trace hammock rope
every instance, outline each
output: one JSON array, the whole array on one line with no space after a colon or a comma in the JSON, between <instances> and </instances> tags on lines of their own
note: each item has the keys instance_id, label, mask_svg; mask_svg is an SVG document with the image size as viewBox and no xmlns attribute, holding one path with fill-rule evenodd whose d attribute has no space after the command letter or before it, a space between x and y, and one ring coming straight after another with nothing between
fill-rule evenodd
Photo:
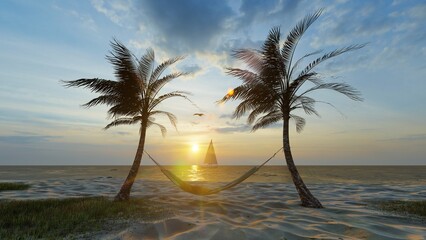
<instances>
[{"instance_id":1,"label":"hammock rope","mask_svg":"<svg viewBox=\"0 0 426 240\"><path fill-rule=\"evenodd\" d=\"M182 180L170 171L165 168L158 162L146 151L144 151L147 155L160 169L165 176L173 183L184 191L196 195L208 195L215 194L233 187L239 184L248 178L255 173L268 162L275 157L277 153L283 149L282 147L278 150L270 157L261 164L252 168L238 178L222 186L214 188L208 188L204 186L190 184L190 182Z\"/></svg>"}]
</instances>

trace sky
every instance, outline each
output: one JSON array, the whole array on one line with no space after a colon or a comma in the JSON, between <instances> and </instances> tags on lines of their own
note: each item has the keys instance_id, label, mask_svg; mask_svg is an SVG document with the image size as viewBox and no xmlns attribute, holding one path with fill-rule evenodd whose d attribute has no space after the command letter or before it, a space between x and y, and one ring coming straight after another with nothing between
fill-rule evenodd
<instances>
[{"instance_id":1,"label":"sky","mask_svg":"<svg viewBox=\"0 0 426 240\"><path fill-rule=\"evenodd\" d=\"M238 102L216 104L229 90L241 84L240 80L226 74L226 67L247 67L231 56L233 50L244 48L260 48L270 29L276 26L281 27L282 40L295 24L309 13L324 8L323 14L306 32L298 45L295 56L300 57L307 53L318 50L326 52L353 44L369 43L362 49L344 54L320 65L317 70L326 81L348 83L360 91L365 101L356 102L330 91L319 92L314 95L316 99L333 103L337 110L327 105L317 105L320 117L306 116L307 123L303 132L297 134L293 122L290 134L293 157L298 165L426 165L426 80L426 1L379 0L375 1L317 0L229 0L215 1L193 0L174 1L160 0L94 0L90 1L52 0L29 1L25 0L1 0L0 8L0 165L128 165L132 163L138 142L138 126L122 126L106 130L102 129L108 122L105 105L87 109L80 105L97 96L86 89L63 87L59 81L96 77L115 80L113 69L105 58L111 49L110 42L114 37L122 42L137 56L142 56L149 47L154 49L158 63L175 56L186 56L171 71L189 71L193 74L176 80L165 87L164 91L183 90L192 92L191 100L197 104L198 108L179 99L166 102L159 109L171 111L178 117L178 132L164 119L157 120L169 127L167 136L163 138L159 129L152 128L148 130L146 150L163 164L196 164L202 161L210 140L213 140L219 164L252 165L261 163L282 146L282 125L276 124L252 133L244 118L234 120L230 117ZM284 165L285 161L282 152L269 164ZM145 156L141 164L153 164ZM201 111L206 115L199 117L192 114ZM199 151L191 151L194 145L199 145Z\"/></svg>"}]
</instances>

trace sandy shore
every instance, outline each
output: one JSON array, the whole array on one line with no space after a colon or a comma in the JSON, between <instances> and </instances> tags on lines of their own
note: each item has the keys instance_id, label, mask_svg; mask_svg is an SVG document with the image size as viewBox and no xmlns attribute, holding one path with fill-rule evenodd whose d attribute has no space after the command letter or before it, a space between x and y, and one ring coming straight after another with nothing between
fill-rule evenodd
<instances>
[{"instance_id":1,"label":"sandy shore","mask_svg":"<svg viewBox=\"0 0 426 240\"><path fill-rule=\"evenodd\" d=\"M418 200L426 198L426 188L419 185L337 184L309 184L312 191L323 203L326 209L309 209L300 207L296 192L291 183L244 183L232 189L206 197L196 196L183 192L168 181L156 181L138 180L135 185L133 195L150 199L160 203L170 209L170 215L148 222L133 222L122 228L114 228L111 221L111 229L79 237L86 239L222 239L386 239L426 239L426 226L424 220L378 212L367 205L368 201L388 199L405 199ZM98 177L82 179L55 179L31 181L32 188L24 191L2 192L0 199L17 199L59 197L96 196L113 196L122 181L118 178ZM203 183L214 185L221 183Z\"/></svg>"},{"instance_id":2,"label":"sandy shore","mask_svg":"<svg viewBox=\"0 0 426 240\"><path fill-rule=\"evenodd\" d=\"M103 239L215 239L219 240L228 239L399 239L424 239L426 235L426 225L419 220L387 214L370 209L365 205L368 200L387 199L424 198L426 191L418 192L416 188L372 186L318 185L313 185L312 189L325 205L327 209L308 209L300 207L293 186L288 184L264 183L249 183L222 193L208 197L195 196L182 192L168 183L146 183L144 189L144 196L167 205L173 210L174 215L167 219L152 223L134 223L129 227L113 233L96 235Z\"/></svg>"}]
</instances>

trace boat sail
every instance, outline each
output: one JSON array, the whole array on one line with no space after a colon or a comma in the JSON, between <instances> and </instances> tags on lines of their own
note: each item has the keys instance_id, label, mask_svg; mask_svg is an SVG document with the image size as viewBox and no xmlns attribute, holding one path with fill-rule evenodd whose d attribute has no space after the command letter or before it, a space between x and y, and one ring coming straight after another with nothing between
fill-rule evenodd
<instances>
[{"instance_id":1,"label":"boat sail","mask_svg":"<svg viewBox=\"0 0 426 240\"><path fill-rule=\"evenodd\" d=\"M204 165L211 166L217 166L218 163L217 162L215 151L213 146L212 139L211 141L208 148L204 161Z\"/></svg>"}]
</instances>

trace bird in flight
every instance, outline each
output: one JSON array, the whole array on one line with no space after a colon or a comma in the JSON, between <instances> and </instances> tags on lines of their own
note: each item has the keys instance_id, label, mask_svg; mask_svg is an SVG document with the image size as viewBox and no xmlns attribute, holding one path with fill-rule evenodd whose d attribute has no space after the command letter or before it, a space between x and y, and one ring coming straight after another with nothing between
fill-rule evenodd
<instances>
[{"instance_id":1,"label":"bird in flight","mask_svg":"<svg viewBox=\"0 0 426 240\"><path fill-rule=\"evenodd\" d=\"M192 115L197 116L201 117L205 115L202 113L195 113Z\"/></svg>"}]
</instances>

